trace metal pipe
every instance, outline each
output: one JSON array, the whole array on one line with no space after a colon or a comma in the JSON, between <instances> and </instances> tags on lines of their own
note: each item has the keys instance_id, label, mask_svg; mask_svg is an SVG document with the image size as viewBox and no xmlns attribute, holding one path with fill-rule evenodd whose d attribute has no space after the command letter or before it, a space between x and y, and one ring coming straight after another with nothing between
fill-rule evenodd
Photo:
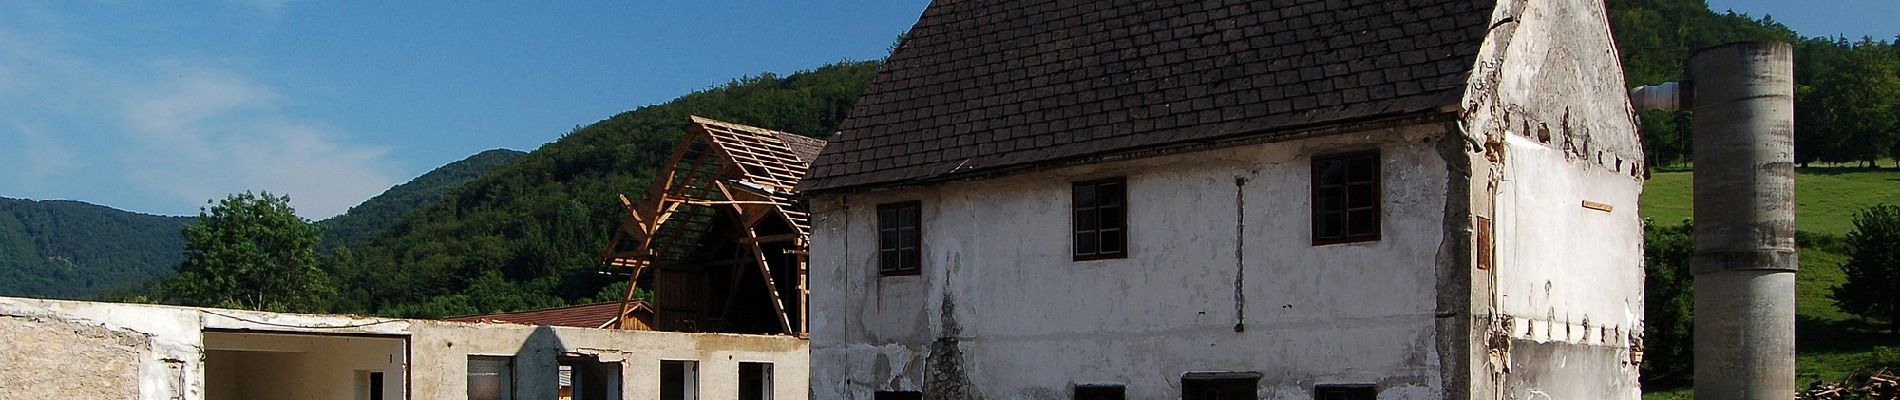
<instances>
[{"instance_id":1,"label":"metal pipe","mask_svg":"<svg viewBox=\"0 0 1900 400\"><path fill-rule=\"evenodd\" d=\"M1795 273L1799 266L1795 251L1792 46L1778 42L1745 42L1717 46L1696 51L1689 64L1693 88L1695 257L1692 262L1695 288L1695 397L1699 399L1787 399L1795 393Z\"/></svg>"}]
</instances>

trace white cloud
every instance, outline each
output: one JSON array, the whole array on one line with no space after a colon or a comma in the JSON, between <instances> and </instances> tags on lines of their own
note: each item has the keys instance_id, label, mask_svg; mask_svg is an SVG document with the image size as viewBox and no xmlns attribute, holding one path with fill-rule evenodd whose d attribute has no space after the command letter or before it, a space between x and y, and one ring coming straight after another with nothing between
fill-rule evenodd
<instances>
[{"instance_id":1,"label":"white cloud","mask_svg":"<svg viewBox=\"0 0 1900 400\"><path fill-rule=\"evenodd\" d=\"M285 97L240 75L198 68L166 67L175 78L127 94L122 114L129 138L145 149L127 157L133 182L149 190L169 194L179 200L198 202L245 190L261 190L290 195L300 214L311 219L332 216L392 185L385 148L344 144L337 132L317 124L295 120L280 110Z\"/></svg>"},{"instance_id":2,"label":"white cloud","mask_svg":"<svg viewBox=\"0 0 1900 400\"><path fill-rule=\"evenodd\" d=\"M17 196L94 201L145 212L188 215L207 200L253 189L291 195L293 206L306 218L327 218L388 188L394 181L387 148L353 143L351 134L296 114L294 98L245 72L243 58L89 58L81 51L90 40L85 30L57 22L57 13L38 11L47 18L30 18L15 24L0 23L0 111L0 176L0 186ZM281 9L287 1L246 2L269 14Z\"/></svg>"}]
</instances>

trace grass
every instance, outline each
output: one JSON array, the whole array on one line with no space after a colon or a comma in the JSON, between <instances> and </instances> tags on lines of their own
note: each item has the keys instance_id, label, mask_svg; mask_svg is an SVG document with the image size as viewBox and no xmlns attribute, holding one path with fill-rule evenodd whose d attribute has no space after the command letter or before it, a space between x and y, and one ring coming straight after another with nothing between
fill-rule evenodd
<instances>
[{"instance_id":1,"label":"grass","mask_svg":"<svg viewBox=\"0 0 1900 400\"><path fill-rule=\"evenodd\" d=\"M1797 179L1797 229L1802 231L1800 242L1801 271L1797 275L1797 384L1802 387L1813 381L1839 381L1858 368L1880 365L1891 366L1900 365L1900 337L1885 333L1883 327L1871 324L1838 310L1829 295L1831 288L1846 280L1839 265L1846 259L1839 237L1852 230L1852 215L1865 207L1880 203L1900 204L1900 170L1872 170L1849 167L1799 168ZM1686 171L1656 172L1647 183L1640 204L1642 214L1658 223L1675 224L1691 217L1692 209L1690 172ZM1692 392L1688 387L1664 387L1646 391L1644 399L1654 400L1691 398Z\"/></svg>"},{"instance_id":2,"label":"grass","mask_svg":"<svg viewBox=\"0 0 1900 400\"><path fill-rule=\"evenodd\" d=\"M1868 206L1881 203L1900 204L1900 171L1890 169L1874 170L1849 167L1814 167L1798 169L1796 188L1797 216L1797 230L1833 235L1843 235L1852 229L1853 214ZM1672 224L1691 218L1693 209L1691 182L1691 172L1685 171L1655 172L1645 188L1640 204L1642 215L1659 223Z\"/></svg>"}]
</instances>

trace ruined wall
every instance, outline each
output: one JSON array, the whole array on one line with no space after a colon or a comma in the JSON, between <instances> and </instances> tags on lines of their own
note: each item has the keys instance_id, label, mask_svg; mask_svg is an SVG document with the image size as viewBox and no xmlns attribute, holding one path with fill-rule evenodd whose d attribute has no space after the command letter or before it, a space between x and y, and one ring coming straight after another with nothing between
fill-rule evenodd
<instances>
[{"instance_id":1,"label":"ruined wall","mask_svg":"<svg viewBox=\"0 0 1900 400\"><path fill-rule=\"evenodd\" d=\"M10 400L17 393L56 393L22 398L69 398L178 399L181 388L186 399L204 399L207 361L236 361L228 354L207 352L203 331L332 335L342 338L370 335L407 340L406 376L400 371L389 378L408 381L410 399L466 399L468 355L513 356L517 399L553 398L558 389L558 358L564 354L592 356L604 362L622 363L622 399L658 398L659 360L687 360L699 362L698 391L704 399L737 398L739 362L772 362L775 400L807 400L807 345L803 339L781 336L600 330L596 329L271 313L183 307L30 299L0 297L0 332L8 335L2 346L20 346L0 355L0 391ZM337 364L328 374L363 368L360 364ZM289 359L279 361L304 367L322 365ZM263 344L225 345L213 345L254 350ZM46 368L24 371L14 365L40 365ZM48 382L75 386L46 389ZM254 378L239 370L241 378Z\"/></svg>"},{"instance_id":2,"label":"ruined wall","mask_svg":"<svg viewBox=\"0 0 1900 400\"><path fill-rule=\"evenodd\" d=\"M1642 327L1642 237L1637 202L1641 189L1643 152L1602 4L1596 0L1501 1L1494 14L1494 29L1481 52L1466 100L1466 130L1473 145L1471 193L1474 217L1492 220L1494 266L1474 274L1474 315L1481 317L1473 334L1473 372L1473 398L1636 398L1641 395L1632 350L1640 346Z\"/></svg>"},{"instance_id":3,"label":"ruined wall","mask_svg":"<svg viewBox=\"0 0 1900 400\"><path fill-rule=\"evenodd\" d=\"M1191 372L1254 371L1261 373L1260 398L1310 399L1315 384L1375 384L1385 399L1441 398L1444 385L1437 322L1436 273L1445 238L1447 168L1439 140L1459 140L1436 126L1354 133L1302 141L1253 145L1049 170L996 179L881 192L822 195L812 200L815 216L811 267L813 391L835 399L868 399L877 390L925 390L938 399L1068 399L1073 385L1125 384L1129 399L1178 398L1182 375ZM1382 152L1383 237L1382 241L1313 247L1310 237L1310 156L1375 148ZM1126 259L1074 262L1070 253L1070 182L1110 176L1127 177L1130 256ZM879 203L920 199L923 209L923 273L918 276L878 277L876 264L875 208Z\"/></svg>"},{"instance_id":4,"label":"ruined wall","mask_svg":"<svg viewBox=\"0 0 1900 400\"><path fill-rule=\"evenodd\" d=\"M0 398L41 399L87 398L92 399L131 399L139 396L139 367L142 356L148 352L144 335L134 332L84 324L78 324L42 316L0 315L0 350Z\"/></svg>"}]
</instances>

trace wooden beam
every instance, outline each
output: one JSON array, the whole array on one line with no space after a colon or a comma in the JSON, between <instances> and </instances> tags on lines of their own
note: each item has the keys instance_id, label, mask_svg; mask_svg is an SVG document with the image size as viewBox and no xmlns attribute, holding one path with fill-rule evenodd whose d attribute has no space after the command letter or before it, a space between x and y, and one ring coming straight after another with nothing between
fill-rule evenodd
<instances>
[{"instance_id":1,"label":"wooden beam","mask_svg":"<svg viewBox=\"0 0 1900 400\"><path fill-rule=\"evenodd\" d=\"M795 233L783 234L760 236L751 236L739 238L740 243L770 243L781 242L796 241L803 236Z\"/></svg>"},{"instance_id":2,"label":"wooden beam","mask_svg":"<svg viewBox=\"0 0 1900 400\"><path fill-rule=\"evenodd\" d=\"M760 273L775 310L783 332L794 335L798 333L791 326L785 306L772 277L771 269L763 251L756 241L758 236L755 230L748 228L744 230L748 237L755 241L751 244L746 246L757 260ZM730 191L723 182L713 181L720 191L728 198L732 198ZM732 205L735 211L743 216L743 211L738 205Z\"/></svg>"}]
</instances>

